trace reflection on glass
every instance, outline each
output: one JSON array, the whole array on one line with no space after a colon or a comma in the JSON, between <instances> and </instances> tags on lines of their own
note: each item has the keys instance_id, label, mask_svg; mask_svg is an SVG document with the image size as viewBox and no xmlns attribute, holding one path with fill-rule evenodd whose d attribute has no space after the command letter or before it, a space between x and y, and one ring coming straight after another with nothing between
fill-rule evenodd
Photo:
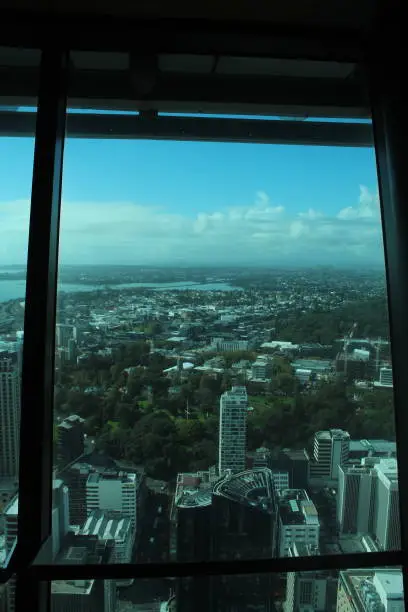
<instances>
[{"instance_id":1,"label":"reflection on glass","mask_svg":"<svg viewBox=\"0 0 408 612\"><path fill-rule=\"evenodd\" d=\"M0 198L0 566L7 565L16 544L18 511L18 494L21 384L27 257L32 169L34 153L34 138L25 138L5 137L0 134L0 181L3 189ZM0 59L6 66L8 59L2 55L7 49L0 49ZM10 113L17 111L17 107L7 109ZM9 58L15 52L9 49ZM15 79L19 78L16 72Z\"/></svg>"},{"instance_id":2,"label":"reflection on glass","mask_svg":"<svg viewBox=\"0 0 408 612\"><path fill-rule=\"evenodd\" d=\"M111 562L152 562L283 557L301 552L307 555L380 551L399 548L398 484L393 409L393 392L382 239L373 150L240 144L68 139L65 152L56 343L55 436L54 554L58 556L64 538L95 538L115 544Z\"/></svg>"},{"instance_id":3,"label":"reflection on glass","mask_svg":"<svg viewBox=\"0 0 408 612\"><path fill-rule=\"evenodd\" d=\"M69 611L74 604L82 609L103 612L134 612L138 610L153 612L206 612L218 610L225 612L246 612L251 609L260 612L299 612L303 611L324 612L366 612L391 609L400 612L404 611L402 570L398 568L377 568L372 569L352 569L341 571L327 571L299 572L276 576L264 575L252 575L174 578L135 580L129 588L117 590L113 580L54 581L51 586L51 608L53 612Z\"/></svg>"}]
</instances>

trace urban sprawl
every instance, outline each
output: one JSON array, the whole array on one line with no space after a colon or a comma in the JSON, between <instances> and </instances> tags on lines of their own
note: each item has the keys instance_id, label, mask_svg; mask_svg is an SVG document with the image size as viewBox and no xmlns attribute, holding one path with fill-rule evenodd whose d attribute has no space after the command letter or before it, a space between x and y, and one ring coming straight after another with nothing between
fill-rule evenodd
<instances>
[{"instance_id":1,"label":"urban sprawl","mask_svg":"<svg viewBox=\"0 0 408 612\"><path fill-rule=\"evenodd\" d=\"M52 521L52 559L54 563L150 563L254 559L396 550L400 548L399 500L393 405L393 386L384 273L343 271L323 266L312 270L158 269L100 267L63 270L60 276L83 287L78 292L59 291L55 343L54 457ZM138 580L60 580L52 583L52 611L110 612L242 610L297 612L403 611L402 574L397 569L376 568L236 576ZM0 561L4 562L17 537L20 403L24 337L24 303L23 298L0 303ZM0 590L0 610L14 611L15 584L12 580Z\"/></svg>"}]
</instances>

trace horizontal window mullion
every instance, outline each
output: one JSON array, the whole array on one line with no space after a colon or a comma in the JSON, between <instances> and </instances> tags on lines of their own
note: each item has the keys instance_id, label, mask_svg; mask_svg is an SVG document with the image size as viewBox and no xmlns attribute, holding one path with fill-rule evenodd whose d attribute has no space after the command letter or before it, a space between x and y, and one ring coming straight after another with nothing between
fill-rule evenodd
<instances>
[{"instance_id":1,"label":"horizontal window mullion","mask_svg":"<svg viewBox=\"0 0 408 612\"><path fill-rule=\"evenodd\" d=\"M301 571L315 571L342 570L354 568L369 568L404 565L405 559L402 551L391 551L389 552L365 553L308 557L291 557L268 559L256 559L208 562L144 564L75 565L69 564L34 564L27 568L27 575L38 580L43 580L106 579L144 578L173 577L184 577L206 575L236 575L270 573L283 573Z\"/></svg>"},{"instance_id":2,"label":"horizontal window mullion","mask_svg":"<svg viewBox=\"0 0 408 612\"><path fill-rule=\"evenodd\" d=\"M330 146L373 146L372 125L359 123L298 121L284 120L240 119L201 117L158 116L150 118L141 116L100 114L69 114L67 120L68 133L70 138L161 139L214 141L227 142L246 142L266 144L308 144ZM32 136L35 125L35 113L13 112L0 112L0 134L4 136Z\"/></svg>"}]
</instances>

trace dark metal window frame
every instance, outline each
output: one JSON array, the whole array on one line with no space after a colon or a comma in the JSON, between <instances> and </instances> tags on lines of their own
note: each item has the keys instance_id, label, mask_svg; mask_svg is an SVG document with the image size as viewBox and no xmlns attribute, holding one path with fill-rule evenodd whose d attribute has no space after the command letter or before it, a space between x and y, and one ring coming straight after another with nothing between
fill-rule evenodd
<instances>
[{"instance_id":1,"label":"dark metal window frame","mask_svg":"<svg viewBox=\"0 0 408 612\"><path fill-rule=\"evenodd\" d=\"M21 113L0 115L0 128L11 135L36 133L30 227L23 367L18 542L7 568L0 570L0 583L17 576L17 612L23 612L29 600L33 611L48 611L50 603L50 582L54 579L93 578L151 578L169 576L231 575L321 569L346 569L357 567L399 566L404 568L405 593L408 594L407 577L408 529L403 519L408 502L408 487L400 486L402 550L389 552L300 558L200 563L77 566L53 565L49 562L51 499L54 341L60 200L66 113L68 47L42 49L42 56L37 116ZM408 378L406 374L406 347L408 343L408 318L404 312L408 300L408 287L401 281L408 276L408 243L404 235L408 230L408 213L404 203L408 200L408 185L403 160L404 133L400 130L405 113L399 96L397 72L386 69L385 61L373 58L373 63L365 62L371 86L374 132L382 207L394 374L396 382L395 405L400 483L408 483L408 460L405 439L408 433L408 415L404 405L408 392ZM143 114L137 117L71 115L69 121L74 136L106 137L108 132L115 137L164 138L288 143L362 145L371 144L371 126L301 123L293 121L277 122L176 117L161 117ZM341 60L364 59L364 53L350 51L351 46L333 44L327 55ZM278 56L279 44L266 45L267 38L252 38L253 52ZM230 51L241 49L236 33L231 32L230 37L218 42ZM308 39L303 56L316 57L322 51ZM197 39L184 32L184 47L197 52ZM168 35L160 43L163 48L170 44Z\"/></svg>"}]
</instances>

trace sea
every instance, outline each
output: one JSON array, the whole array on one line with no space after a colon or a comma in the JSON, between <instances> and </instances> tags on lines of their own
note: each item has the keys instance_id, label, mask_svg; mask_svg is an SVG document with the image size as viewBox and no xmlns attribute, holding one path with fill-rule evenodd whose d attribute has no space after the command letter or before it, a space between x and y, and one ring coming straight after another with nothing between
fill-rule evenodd
<instances>
[{"instance_id":1,"label":"sea","mask_svg":"<svg viewBox=\"0 0 408 612\"><path fill-rule=\"evenodd\" d=\"M66 283L59 283L58 288L58 292L69 292L67 293L94 291L107 288L115 290L144 287L162 291L167 290L189 290L212 291L238 291L242 289L225 283L209 283L197 284L193 282L177 282L175 283L126 283L120 284L102 285ZM5 302L11 300L18 299L25 300L25 280L0 280L0 302Z\"/></svg>"}]
</instances>

